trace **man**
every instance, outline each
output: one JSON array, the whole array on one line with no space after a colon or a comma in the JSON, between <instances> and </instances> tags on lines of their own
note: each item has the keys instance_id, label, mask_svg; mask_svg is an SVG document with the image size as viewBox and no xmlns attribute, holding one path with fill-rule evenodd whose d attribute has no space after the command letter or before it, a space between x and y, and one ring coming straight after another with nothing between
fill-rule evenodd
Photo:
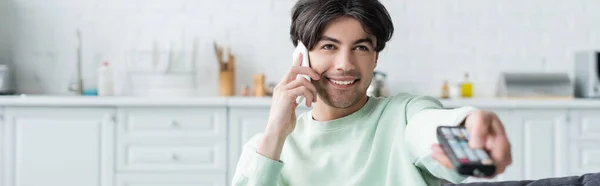
<instances>
[{"instance_id":1,"label":"man","mask_svg":"<svg viewBox=\"0 0 600 186\"><path fill-rule=\"evenodd\" d=\"M470 146L487 150L497 167L496 173L501 174L512 161L510 145L501 122L495 114L470 107L444 110L439 101L430 97L400 94L387 98L368 97L365 93L371 81L378 57L393 34L393 24L385 7L376 0L300 0L293 8L290 34L294 46L300 41L309 49L310 67L300 67L301 56L297 56L292 67L275 88L268 122L264 132L255 136L244 146L233 181L233 185L403 185L411 186L428 185L439 185L441 179L456 183L465 180L465 176L457 174L437 143L436 127L444 125L465 125L471 137ZM296 96L305 96L307 106L312 106L312 110L296 117ZM312 80L296 79L297 74L307 74Z\"/></svg>"}]
</instances>

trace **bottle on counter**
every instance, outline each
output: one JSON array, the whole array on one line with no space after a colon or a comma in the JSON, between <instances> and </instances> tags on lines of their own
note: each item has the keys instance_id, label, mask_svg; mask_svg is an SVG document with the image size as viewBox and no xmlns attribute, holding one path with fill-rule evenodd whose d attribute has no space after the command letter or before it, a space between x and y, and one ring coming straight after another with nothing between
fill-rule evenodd
<instances>
[{"instance_id":1,"label":"bottle on counter","mask_svg":"<svg viewBox=\"0 0 600 186\"><path fill-rule=\"evenodd\" d=\"M98 84L97 86L98 96L113 96L114 92L113 71L108 62L104 61L98 70Z\"/></svg>"},{"instance_id":2,"label":"bottle on counter","mask_svg":"<svg viewBox=\"0 0 600 186\"><path fill-rule=\"evenodd\" d=\"M463 82L460 84L461 96L463 98L471 98L473 95L473 87L472 83L469 79L469 74L467 73L465 73L464 78L465 78Z\"/></svg>"},{"instance_id":3,"label":"bottle on counter","mask_svg":"<svg viewBox=\"0 0 600 186\"><path fill-rule=\"evenodd\" d=\"M444 82L442 86L441 95L440 97L443 99L448 99L450 96L450 91L449 84L447 80L444 80Z\"/></svg>"},{"instance_id":4,"label":"bottle on counter","mask_svg":"<svg viewBox=\"0 0 600 186\"><path fill-rule=\"evenodd\" d=\"M255 97L262 97L266 96L265 78L265 75L263 74L255 74L253 78L254 80L254 90L253 92Z\"/></svg>"},{"instance_id":5,"label":"bottle on counter","mask_svg":"<svg viewBox=\"0 0 600 186\"><path fill-rule=\"evenodd\" d=\"M244 84L242 85L241 94L240 92L241 96L250 96L250 87L248 85Z\"/></svg>"}]
</instances>

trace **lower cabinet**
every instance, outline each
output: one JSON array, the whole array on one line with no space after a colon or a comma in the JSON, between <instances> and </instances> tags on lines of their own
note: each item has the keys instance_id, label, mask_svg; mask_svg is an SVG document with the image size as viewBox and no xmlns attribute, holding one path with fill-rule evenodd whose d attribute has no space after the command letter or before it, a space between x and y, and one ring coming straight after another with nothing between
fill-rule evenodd
<instances>
[{"instance_id":1,"label":"lower cabinet","mask_svg":"<svg viewBox=\"0 0 600 186\"><path fill-rule=\"evenodd\" d=\"M510 110L488 109L496 112L503 124L507 135L511 144L511 148L513 163L506 169L504 173L493 179L480 179L470 178L467 182L488 181L505 181L530 179L539 179L560 176L560 172L564 167L564 156L569 152L565 149L568 142L567 136L568 134L568 110L564 109L528 109Z\"/></svg>"},{"instance_id":2,"label":"lower cabinet","mask_svg":"<svg viewBox=\"0 0 600 186\"><path fill-rule=\"evenodd\" d=\"M244 144L253 136L264 131L269 116L269 107L157 107L73 108L63 107L8 107L0 108L0 186L35 186L40 185L85 186L219 186L230 185ZM470 178L465 182L526 180L579 175L600 171L600 109L484 108L495 112L503 123L512 146L513 163L504 173L493 179L482 179ZM309 110L302 107L297 110L298 115Z\"/></svg>"},{"instance_id":3,"label":"lower cabinet","mask_svg":"<svg viewBox=\"0 0 600 186\"><path fill-rule=\"evenodd\" d=\"M588 173L600 172L600 162L597 157L600 157L600 116L600 109L511 109L497 112L504 125L512 147L513 164L506 169L505 173L493 179L477 179L471 178L466 182L485 181L499 181L532 180L557 177L576 176Z\"/></svg>"},{"instance_id":4,"label":"lower cabinet","mask_svg":"<svg viewBox=\"0 0 600 186\"><path fill-rule=\"evenodd\" d=\"M561 175L579 175L594 172L600 172L600 109L571 109L570 112L569 123L568 127L569 131L568 136L565 140L567 141L567 147L564 149L566 153L562 158L563 162L562 167L563 169L558 170Z\"/></svg>"},{"instance_id":5,"label":"lower cabinet","mask_svg":"<svg viewBox=\"0 0 600 186\"><path fill-rule=\"evenodd\" d=\"M27 186L50 185L73 186L106 186L113 185L112 180L113 176L112 155L114 150L113 137L114 124L110 118L113 114L111 109L51 108L6 108L5 113L5 122L2 132L4 154L3 169L3 185L8 186Z\"/></svg>"},{"instance_id":6,"label":"lower cabinet","mask_svg":"<svg viewBox=\"0 0 600 186\"><path fill-rule=\"evenodd\" d=\"M201 107L140 107L118 108L118 126L116 130L116 186L225 186L227 182L227 110L225 106L205 108Z\"/></svg>"}]
</instances>

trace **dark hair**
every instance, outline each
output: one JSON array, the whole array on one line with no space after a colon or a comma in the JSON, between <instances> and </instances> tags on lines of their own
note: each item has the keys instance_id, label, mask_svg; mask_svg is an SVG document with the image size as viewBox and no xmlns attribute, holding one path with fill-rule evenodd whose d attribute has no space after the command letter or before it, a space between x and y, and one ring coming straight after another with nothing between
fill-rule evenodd
<instances>
[{"instance_id":1,"label":"dark hair","mask_svg":"<svg viewBox=\"0 0 600 186\"><path fill-rule=\"evenodd\" d=\"M299 0L292 9L292 20L290 30L290 36L294 46L297 46L299 40L303 42L309 50L313 48L320 38L324 28L330 21L340 17L348 16L354 18L359 21L367 33L375 36L376 42L375 51L379 52L385 48L385 43L391 39L394 29L390 16L385 7L377 0Z\"/></svg>"}]
</instances>

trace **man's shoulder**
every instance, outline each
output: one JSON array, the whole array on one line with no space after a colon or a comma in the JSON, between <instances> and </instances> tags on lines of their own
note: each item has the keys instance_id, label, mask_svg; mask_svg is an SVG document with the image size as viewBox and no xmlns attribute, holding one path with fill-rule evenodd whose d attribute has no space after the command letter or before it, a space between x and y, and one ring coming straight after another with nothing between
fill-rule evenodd
<instances>
[{"instance_id":1,"label":"man's shoulder","mask_svg":"<svg viewBox=\"0 0 600 186\"><path fill-rule=\"evenodd\" d=\"M397 93L397 94L387 97L383 98L381 98L390 102L405 102L410 100L418 96L413 94L407 93Z\"/></svg>"},{"instance_id":2,"label":"man's shoulder","mask_svg":"<svg viewBox=\"0 0 600 186\"><path fill-rule=\"evenodd\" d=\"M431 96L423 95L419 95L407 93L399 93L390 97L382 98L383 102L387 102L390 103L395 106L402 105L407 106L405 105L422 102L426 102L441 105L441 102L437 99Z\"/></svg>"},{"instance_id":3,"label":"man's shoulder","mask_svg":"<svg viewBox=\"0 0 600 186\"><path fill-rule=\"evenodd\" d=\"M423 109L428 108L443 108L443 106L439 100L431 96L423 95L418 95L406 93L400 93L395 95L383 98L379 98L378 109L382 115L386 113L392 115L396 115L400 114L405 116L409 116Z\"/></svg>"}]
</instances>

